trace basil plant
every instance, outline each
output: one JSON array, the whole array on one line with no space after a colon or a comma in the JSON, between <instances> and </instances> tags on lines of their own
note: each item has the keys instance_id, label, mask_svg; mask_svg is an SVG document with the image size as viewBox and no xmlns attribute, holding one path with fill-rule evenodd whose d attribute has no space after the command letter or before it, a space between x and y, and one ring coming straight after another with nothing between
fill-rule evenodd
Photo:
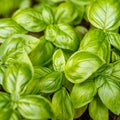
<instances>
[{"instance_id":1,"label":"basil plant","mask_svg":"<svg viewBox=\"0 0 120 120\"><path fill-rule=\"evenodd\" d=\"M112 0L60 0L35 0L33 4L30 5L30 0L22 0L19 9L15 10L11 16L7 18L0 18L0 120L71 120L84 119L85 114L89 114L87 119L100 120L105 120L114 119L110 117L115 115L116 119L120 114L120 33L119 29L120 25L120 9L119 11L120 1Z\"/></svg>"}]
</instances>

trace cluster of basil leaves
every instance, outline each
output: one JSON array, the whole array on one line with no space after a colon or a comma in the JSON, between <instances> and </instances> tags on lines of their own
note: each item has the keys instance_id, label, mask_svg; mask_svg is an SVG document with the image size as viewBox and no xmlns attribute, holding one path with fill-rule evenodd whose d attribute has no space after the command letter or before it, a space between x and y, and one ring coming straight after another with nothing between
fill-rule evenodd
<instances>
[{"instance_id":1,"label":"cluster of basil leaves","mask_svg":"<svg viewBox=\"0 0 120 120\"><path fill-rule=\"evenodd\" d=\"M74 0L40 0L40 3L32 8L20 9L14 13L11 18L0 19L0 83L4 90L5 91L0 91L0 120L19 120L23 119L30 120L45 120L49 119L56 120L72 120L81 116L88 107L89 113L93 120L108 120L109 110L115 114L120 115L120 35L118 32L120 24L120 9L119 11L120 2L113 0L80 0L82 1ZM83 26L78 25L84 19L92 24L89 30ZM35 33L42 32L42 36L38 38L29 34L30 32Z\"/></svg>"}]
</instances>

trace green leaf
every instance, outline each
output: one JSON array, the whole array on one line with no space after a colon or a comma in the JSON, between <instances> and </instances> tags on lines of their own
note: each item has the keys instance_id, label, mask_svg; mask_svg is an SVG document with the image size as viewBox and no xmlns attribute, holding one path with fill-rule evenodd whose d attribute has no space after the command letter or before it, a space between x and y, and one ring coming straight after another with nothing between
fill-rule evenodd
<instances>
[{"instance_id":1,"label":"green leaf","mask_svg":"<svg viewBox=\"0 0 120 120\"><path fill-rule=\"evenodd\" d=\"M10 66L9 67L6 71L5 73L5 77L3 81L3 86L6 91L13 94L21 94L23 93L25 88L24 88L26 84L27 84L29 80L31 80L33 75L33 71L31 67L31 65L24 63L15 63Z\"/></svg>"},{"instance_id":2,"label":"green leaf","mask_svg":"<svg viewBox=\"0 0 120 120\"><path fill-rule=\"evenodd\" d=\"M70 50L75 51L77 50L79 45L79 41L78 36L75 31L72 27L66 24L53 24L55 25L50 25L46 28L45 35L46 40L51 41L55 46L59 48L66 49Z\"/></svg>"},{"instance_id":3,"label":"green leaf","mask_svg":"<svg viewBox=\"0 0 120 120\"><path fill-rule=\"evenodd\" d=\"M114 30L119 27L120 11L119 12L120 1L111 0L107 1L109 0L94 0L96 1L92 2L88 8L87 13L88 19L92 25L93 25L98 28L105 30Z\"/></svg>"},{"instance_id":4,"label":"green leaf","mask_svg":"<svg viewBox=\"0 0 120 120\"><path fill-rule=\"evenodd\" d=\"M108 32L107 35L108 39L113 47L114 47L119 50L120 50L120 34L118 33Z\"/></svg>"},{"instance_id":5,"label":"green leaf","mask_svg":"<svg viewBox=\"0 0 120 120\"><path fill-rule=\"evenodd\" d=\"M102 60L97 56L89 52L82 51L78 51L74 53L68 60L65 67L65 75L68 80L74 83L80 83L86 80L87 79L102 66L105 62Z\"/></svg>"},{"instance_id":6,"label":"green leaf","mask_svg":"<svg viewBox=\"0 0 120 120\"><path fill-rule=\"evenodd\" d=\"M24 33L28 32L25 30L14 21L10 18L3 18L5 19L0 19L0 42L2 42L6 40L6 38L7 38L12 35L15 34L20 33Z\"/></svg>"},{"instance_id":7,"label":"green leaf","mask_svg":"<svg viewBox=\"0 0 120 120\"><path fill-rule=\"evenodd\" d=\"M45 98L39 95L26 95L28 96L21 97L20 101L19 99L18 110L23 117L27 119L44 119L53 118L54 116L53 110L50 102Z\"/></svg>"},{"instance_id":8,"label":"green leaf","mask_svg":"<svg viewBox=\"0 0 120 120\"><path fill-rule=\"evenodd\" d=\"M36 94L40 93L40 89L41 89L39 86L41 79L45 77L47 75L52 72L49 68L43 67L34 67L34 72L33 79L29 81L30 82L26 85L25 94Z\"/></svg>"},{"instance_id":9,"label":"green leaf","mask_svg":"<svg viewBox=\"0 0 120 120\"><path fill-rule=\"evenodd\" d=\"M63 88L61 89L54 94L52 100L52 104L55 112L55 116L56 114L55 120L59 120L57 119L62 120L69 120L67 119L72 120L73 120L73 115L74 117L73 111L74 113L72 103L69 95L66 89L64 88Z\"/></svg>"},{"instance_id":10,"label":"green leaf","mask_svg":"<svg viewBox=\"0 0 120 120\"><path fill-rule=\"evenodd\" d=\"M81 6L86 5L87 5L91 3L93 0L69 0L72 2L71 5L72 3L76 5L81 5L79 6L83 5Z\"/></svg>"},{"instance_id":11,"label":"green leaf","mask_svg":"<svg viewBox=\"0 0 120 120\"><path fill-rule=\"evenodd\" d=\"M109 114L108 110L105 106L101 101L98 96L96 96L89 105L89 113L90 115L93 120L108 120L109 116Z\"/></svg>"},{"instance_id":12,"label":"green leaf","mask_svg":"<svg viewBox=\"0 0 120 120\"><path fill-rule=\"evenodd\" d=\"M112 62L114 62L118 60L120 60L120 51L116 49L112 49Z\"/></svg>"},{"instance_id":13,"label":"green leaf","mask_svg":"<svg viewBox=\"0 0 120 120\"><path fill-rule=\"evenodd\" d=\"M102 30L96 29L93 30L91 30L88 32L87 33L83 39L82 40L80 44L80 48L79 50L87 51L97 55L98 56L102 59L104 59L108 64L110 60L110 45L108 39L107 40L106 35Z\"/></svg>"},{"instance_id":14,"label":"green leaf","mask_svg":"<svg viewBox=\"0 0 120 120\"><path fill-rule=\"evenodd\" d=\"M43 5L43 6L41 10L41 14L43 18L43 20L47 25L55 23L54 22L54 15L52 9L52 8L47 5Z\"/></svg>"},{"instance_id":15,"label":"green leaf","mask_svg":"<svg viewBox=\"0 0 120 120\"><path fill-rule=\"evenodd\" d=\"M82 107L86 105L92 101L94 96L95 96L96 92L96 90L95 83L91 80L86 80L88 81L79 84L75 84L73 88L71 93L71 97L74 108L78 108Z\"/></svg>"},{"instance_id":16,"label":"green leaf","mask_svg":"<svg viewBox=\"0 0 120 120\"><path fill-rule=\"evenodd\" d=\"M84 7L81 6L81 9L78 9L78 7L74 5L69 2L65 2L61 3L56 9L55 16L55 21L58 23L62 23L73 24L77 24L81 22L83 15Z\"/></svg>"},{"instance_id":17,"label":"green leaf","mask_svg":"<svg viewBox=\"0 0 120 120\"><path fill-rule=\"evenodd\" d=\"M46 41L45 37L41 37L40 40L39 44L38 45L29 55L31 61L34 66L45 66L46 65L51 61L53 53L54 53L54 46L48 41Z\"/></svg>"},{"instance_id":18,"label":"green leaf","mask_svg":"<svg viewBox=\"0 0 120 120\"><path fill-rule=\"evenodd\" d=\"M84 106L77 109L75 109L74 119L75 117L75 119L78 118L79 120L79 116L80 118L87 109L87 105Z\"/></svg>"},{"instance_id":19,"label":"green leaf","mask_svg":"<svg viewBox=\"0 0 120 120\"><path fill-rule=\"evenodd\" d=\"M33 9L34 8L28 8L24 9L20 9L16 12L15 13L12 18L20 25L25 29L32 32L38 32L43 31L46 27L47 25L44 20L41 14Z\"/></svg>"},{"instance_id":20,"label":"green leaf","mask_svg":"<svg viewBox=\"0 0 120 120\"><path fill-rule=\"evenodd\" d=\"M66 62L66 60L64 52L60 49L59 49L55 51L52 58L53 64L53 66L54 70L59 71L64 71L65 66Z\"/></svg>"},{"instance_id":21,"label":"green leaf","mask_svg":"<svg viewBox=\"0 0 120 120\"><path fill-rule=\"evenodd\" d=\"M120 113L120 87L115 83L108 78L106 78L106 83L103 83L105 84L101 87L100 87L98 91L100 98L107 108L111 110L109 111L111 111L115 114L119 115Z\"/></svg>"}]
</instances>

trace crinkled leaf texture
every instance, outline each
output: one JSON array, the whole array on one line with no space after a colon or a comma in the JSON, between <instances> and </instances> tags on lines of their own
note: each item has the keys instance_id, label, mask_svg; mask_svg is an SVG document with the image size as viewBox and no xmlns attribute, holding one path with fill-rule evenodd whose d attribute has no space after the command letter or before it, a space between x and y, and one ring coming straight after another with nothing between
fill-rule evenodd
<instances>
[{"instance_id":1,"label":"crinkled leaf texture","mask_svg":"<svg viewBox=\"0 0 120 120\"><path fill-rule=\"evenodd\" d=\"M92 101L96 93L96 89L94 81L90 80L86 80L88 81L79 84L75 84L73 88L71 93L71 97L74 108L78 108L82 107L86 105Z\"/></svg>"},{"instance_id":2,"label":"crinkled leaf texture","mask_svg":"<svg viewBox=\"0 0 120 120\"><path fill-rule=\"evenodd\" d=\"M95 1L91 3L88 7L87 13L88 19L92 25L93 25L98 28L109 31L114 30L119 27L120 11L119 9L120 5L120 1L118 0L119 1L111 0L95 0Z\"/></svg>"},{"instance_id":3,"label":"crinkled leaf texture","mask_svg":"<svg viewBox=\"0 0 120 120\"><path fill-rule=\"evenodd\" d=\"M21 97L21 99L19 101L18 106L18 110L23 117L27 119L35 119L33 120L38 119L45 119L54 118L54 114L51 103L45 98L39 95L29 95Z\"/></svg>"},{"instance_id":4,"label":"crinkled leaf texture","mask_svg":"<svg viewBox=\"0 0 120 120\"><path fill-rule=\"evenodd\" d=\"M66 49L73 51L76 51L77 50L79 46L79 41L80 43L77 33L75 31L70 25L64 24L60 23L62 24L58 24L50 25L46 28L45 35L46 40L51 41L55 46L59 48Z\"/></svg>"},{"instance_id":5,"label":"crinkled leaf texture","mask_svg":"<svg viewBox=\"0 0 120 120\"><path fill-rule=\"evenodd\" d=\"M105 61L101 59L96 55L89 52L82 51L78 51L74 53L68 60L65 67L65 75L68 80L74 83L80 83L86 80L87 79L95 72L104 64L105 64Z\"/></svg>"},{"instance_id":6,"label":"crinkled leaf texture","mask_svg":"<svg viewBox=\"0 0 120 120\"><path fill-rule=\"evenodd\" d=\"M73 120L74 113L72 104L71 99L66 89L64 88L61 89L54 94L52 100L52 105L55 112L55 116L56 116L54 120L59 120L57 119L62 120L69 120L67 119L72 120Z\"/></svg>"}]
</instances>

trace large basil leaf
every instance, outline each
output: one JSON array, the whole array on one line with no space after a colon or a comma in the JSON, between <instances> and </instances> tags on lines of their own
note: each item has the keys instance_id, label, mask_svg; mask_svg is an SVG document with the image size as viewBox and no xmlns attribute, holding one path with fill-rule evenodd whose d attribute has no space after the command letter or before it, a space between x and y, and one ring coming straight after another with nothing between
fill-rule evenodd
<instances>
[{"instance_id":1,"label":"large basil leaf","mask_svg":"<svg viewBox=\"0 0 120 120\"><path fill-rule=\"evenodd\" d=\"M55 116L55 120L59 120L57 119L62 120L69 120L67 119L72 120L73 120L73 116L74 116L73 112L73 108L71 100L69 95L66 89L64 88L62 88L62 89L58 91L54 94L52 100L52 104L55 112L56 118Z\"/></svg>"},{"instance_id":2,"label":"large basil leaf","mask_svg":"<svg viewBox=\"0 0 120 120\"><path fill-rule=\"evenodd\" d=\"M46 30L45 32L45 36L46 40L49 40L50 41L56 46L63 49L67 49L70 50L75 51L77 50L79 45L79 41L78 36L75 31L72 27L66 24L56 24L52 25L49 25Z\"/></svg>"},{"instance_id":3,"label":"large basil leaf","mask_svg":"<svg viewBox=\"0 0 120 120\"><path fill-rule=\"evenodd\" d=\"M95 120L108 120L109 114L108 110L105 106L101 101L98 96L96 96L89 105L89 113L92 119Z\"/></svg>"},{"instance_id":4,"label":"large basil leaf","mask_svg":"<svg viewBox=\"0 0 120 120\"><path fill-rule=\"evenodd\" d=\"M33 73L32 69L30 65L25 63L15 63L10 66L9 67L6 71L5 73L5 77L3 81L3 86L6 91L13 94L21 94L23 93L25 88L24 89L25 85L29 82L28 81L32 79Z\"/></svg>"},{"instance_id":5,"label":"large basil leaf","mask_svg":"<svg viewBox=\"0 0 120 120\"><path fill-rule=\"evenodd\" d=\"M101 87L100 87L98 91L100 98L107 108L109 109L114 113L118 115L120 114L120 86L109 79L112 79L107 77L106 79L106 83L103 83L105 84Z\"/></svg>"},{"instance_id":6,"label":"large basil leaf","mask_svg":"<svg viewBox=\"0 0 120 120\"><path fill-rule=\"evenodd\" d=\"M83 13L84 9L83 11L84 8L81 6L83 8L80 9L76 8L78 7L74 5L69 2L64 2L62 3L57 7L55 15L55 19L57 23L63 23L72 24L76 24L80 23L82 19Z\"/></svg>"},{"instance_id":7,"label":"large basil leaf","mask_svg":"<svg viewBox=\"0 0 120 120\"><path fill-rule=\"evenodd\" d=\"M0 42L2 42L11 35L13 34L20 33L24 33L28 32L25 30L14 21L12 19L8 18L3 18L5 19L0 19Z\"/></svg>"},{"instance_id":8,"label":"large basil leaf","mask_svg":"<svg viewBox=\"0 0 120 120\"><path fill-rule=\"evenodd\" d=\"M91 3L89 7L87 12L88 18L91 23L92 24L96 27L104 30L114 30L119 27L120 11L119 12L120 1L115 2L114 0L96 0L92 3Z\"/></svg>"},{"instance_id":9,"label":"large basil leaf","mask_svg":"<svg viewBox=\"0 0 120 120\"><path fill-rule=\"evenodd\" d=\"M32 62L34 66L44 66L50 62L52 58L52 56L54 52L54 46L52 45L53 44L48 41L45 41L47 40L43 37L41 37L40 40L40 42L36 48L31 52L29 56L31 61Z\"/></svg>"},{"instance_id":10,"label":"large basil leaf","mask_svg":"<svg viewBox=\"0 0 120 120\"><path fill-rule=\"evenodd\" d=\"M84 5L90 4L90 2L94 1L92 0L69 0L72 2L77 5L81 5L79 6Z\"/></svg>"},{"instance_id":11,"label":"large basil leaf","mask_svg":"<svg viewBox=\"0 0 120 120\"><path fill-rule=\"evenodd\" d=\"M59 71L64 71L65 66L66 62L66 60L64 52L60 49L59 49L55 51L52 58L54 70Z\"/></svg>"},{"instance_id":12,"label":"large basil leaf","mask_svg":"<svg viewBox=\"0 0 120 120\"><path fill-rule=\"evenodd\" d=\"M116 49L120 50L120 34L118 33L108 32L110 33L107 33L108 40L110 41L111 45L115 47Z\"/></svg>"},{"instance_id":13,"label":"large basil leaf","mask_svg":"<svg viewBox=\"0 0 120 120\"><path fill-rule=\"evenodd\" d=\"M29 31L34 32L39 32L44 30L45 29L47 25L44 20L41 14L33 9L34 8L28 8L24 9L21 9L16 12L13 16L13 19L24 28Z\"/></svg>"},{"instance_id":14,"label":"large basil leaf","mask_svg":"<svg viewBox=\"0 0 120 120\"><path fill-rule=\"evenodd\" d=\"M86 80L88 81L79 84L75 84L73 88L71 93L71 97L74 108L78 108L82 107L86 105L92 101L94 96L95 96L96 92L96 89L94 81L90 80Z\"/></svg>"},{"instance_id":15,"label":"large basil leaf","mask_svg":"<svg viewBox=\"0 0 120 120\"><path fill-rule=\"evenodd\" d=\"M65 67L65 72L66 78L70 81L74 83L79 83L85 81L87 79L102 66L105 62L102 60L97 56L89 52L79 51L78 51L74 53L68 60Z\"/></svg>"},{"instance_id":16,"label":"large basil leaf","mask_svg":"<svg viewBox=\"0 0 120 120\"><path fill-rule=\"evenodd\" d=\"M36 94L40 93L40 89L41 89L39 85L42 78L46 76L47 75L52 72L49 68L43 67L34 67L34 72L33 79L29 81L30 82L26 85L25 94Z\"/></svg>"},{"instance_id":17,"label":"large basil leaf","mask_svg":"<svg viewBox=\"0 0 120 120\"><path fill-rule=\"evenodd\" d=\"M45 98L39 95L26 95L28 96L21 97L21 99L19 101L18 106L18 110L23 117L29 119L44 119L53 118L54 116L53 110L50 102Z\"/></svg>"},{"instance_id":18,"label":"large basil leaf","mask_svg":"<svg viewBox=\"0 0 120 120\"><path fill-rule=\"evenodd\" d=\"M80 46L80 50L87 51L88 51L95 54L101 58L102 59L104 59L108 64L110 60L110 45L108 39L107 40L106 35L102 30L96 29L93 30L90 30L85 36L82 40Z\"/></svg>"}]
</instances>

